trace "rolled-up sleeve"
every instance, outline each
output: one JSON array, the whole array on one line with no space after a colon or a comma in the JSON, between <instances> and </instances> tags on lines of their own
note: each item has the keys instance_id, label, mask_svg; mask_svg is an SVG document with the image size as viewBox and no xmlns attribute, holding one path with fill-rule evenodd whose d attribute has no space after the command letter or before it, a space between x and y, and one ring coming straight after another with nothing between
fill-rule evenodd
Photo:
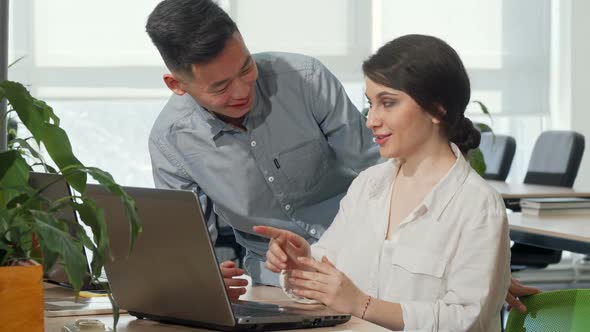
<instances>
[{"instance_id":1,"label":"rolled-up sleeve","mask_svg":"<svg viewBox=\"0 0 590 332\"><path fill-rule=\"evenodd\" d=\"M213 211L212 202L202 190L196 182L192 180L189 174L162 138L156 139L150 138L148 146L152 165L152 170L155 186L157 188L190 190L194 192L198 195L203 212L207 221L207 225L213 244L217 238L218 231L216 227L216 215Z\"/></svg>"},{"instance_id":2,"label":"rolled-up sleeve","mask_svg":"<svg viewBox=\"0 0 590 332\"><path fill-rule=\"evenodd\" d=\"M460 242L452 259L447 266L448 271L446 279L448 284L444 296L439 300L432 302L411 301L401 302L405 329L410 330L443 331L488 331L489 327L494 325L494 320L500 321L499 313L504 301L510 282L510 252L509 227L505 213L498 209L492 209L496 211L488 211L478 220L468 223L461 236Z\"/></svg>"}]
</instances>

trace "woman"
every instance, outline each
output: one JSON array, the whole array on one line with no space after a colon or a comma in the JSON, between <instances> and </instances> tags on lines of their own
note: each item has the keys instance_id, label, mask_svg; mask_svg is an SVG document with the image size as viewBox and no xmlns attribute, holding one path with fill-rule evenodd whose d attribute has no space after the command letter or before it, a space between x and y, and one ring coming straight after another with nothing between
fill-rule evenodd
<instances>
[{"instance_id":1,"label":"woman","mask_svg":"<svg viewBox=\"0 0 590 332\"><path fill-rule=\"evenodd\" d=\"M393 330L466 331L500 331L499 314L510 283L508 223L502 198L471 168L463 155L479 145L480 134L463 114L470 98L469 78L457 53L442 40L430 36L409 35L395 39L382 47L362 65L366 79L366 94L370 105L367 126L372 129L382 157L392 160L368 169L360 174L351 185L331 226L317 243L310 247L304 239L290 232L268 227L257 226L254 231L271 238L266 265L273 272L283 271L287 288L297 296L322 302L332 309L354 315Z\"/></svg>"}]
</instances>

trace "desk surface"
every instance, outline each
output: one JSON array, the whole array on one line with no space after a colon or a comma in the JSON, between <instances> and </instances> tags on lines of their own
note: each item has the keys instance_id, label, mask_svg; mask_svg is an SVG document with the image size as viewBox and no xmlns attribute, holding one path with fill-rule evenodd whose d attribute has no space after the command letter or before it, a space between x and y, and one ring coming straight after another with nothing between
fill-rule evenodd
<instances>
[{"instance_id":1,"label":"desk surface","mask_svg":"<svg viewBox=\"0 0 590 332\"><path fill-rule=\"evenodd\" d=\"M149 332L153 331L164 332L168 331L173 332L178 332L185 331L190 332L195 331L209 331L203 329L187 327L178 325L165 324L148 320L138 320L131 316L125 314L120 317L118 325L118 331L141 331ZM248 293L241 297L241 299L268 302L279 304L292 303L283 293L279 288L271 287L262 286L251 289ZM353 331L358 332L369 331L373 332L390 331L379 326L352 316L350 321L344 324L333 327L321 328L309 330L289 330L292 331L315 331L319 332L336 331ZM94 315L90 316L52 317L45 317L45 332L61 332L61 327L74 321L81 318L86 318L97 319L101 321L106 325L112 328L113 319L111 315ZM55 298L61 296L65 298L72 298L71 291L53 285L45 284L45 298Z\"/></svg>"},{"instance_id":2,"label":"desk surface","mask_svg":"<svg viewBox=\"0 0 590 332\"><path fill-rule=\"evenodd\" d=\"M590 254L590 213L587 215L566 215L534 216L524 215L521 213L509 213L508 218L510 226L510 234L513 241L554 249L565 250L586 254Z\"/></svg>"},{"instance_id":3,"label":"desk surface","mask_svg":"<svg viewBox=\"0 0 590 332\"><path fill-rule=\"evenodd\" d=\"M488 180L487 182L491 184L493 188L499 192L504 199L536 198L543 197L590 197L590 190L583 190L570 188L566 187L550 186L515 183L509 183L498 181Z\"/></svg>"}]
</instances>

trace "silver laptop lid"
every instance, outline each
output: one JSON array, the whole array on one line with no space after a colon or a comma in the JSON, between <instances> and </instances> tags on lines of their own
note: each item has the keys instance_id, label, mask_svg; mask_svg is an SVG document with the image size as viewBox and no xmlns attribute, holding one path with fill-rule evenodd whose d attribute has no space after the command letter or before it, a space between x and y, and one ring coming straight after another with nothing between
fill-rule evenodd
<instances>
[{"instance_id":1,"label":"silver laptop lid","mask_svg":"<svg viewBox=\"0 0 590 332\"><path fill-rule=\"evenodd\" d=\"M124 187L125 191L135 199L143 229L132 253L128 258L129 238L129 226L123 205L119 199L100 186L90 184L87 189L87 195L95 200L98 206L104 208L111 248L114 259L104 264L113 295L120 307L132 312L226 326L235 326L235 321L216 259L197 195L190 191L185 191Z\"/></svg>"}]
</instances>

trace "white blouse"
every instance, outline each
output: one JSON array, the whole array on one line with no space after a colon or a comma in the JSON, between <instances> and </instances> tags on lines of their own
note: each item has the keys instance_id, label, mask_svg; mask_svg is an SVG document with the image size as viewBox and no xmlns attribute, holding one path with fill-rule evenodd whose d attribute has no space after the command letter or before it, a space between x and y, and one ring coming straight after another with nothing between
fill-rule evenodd
<instances>
[{"instance_id":1,"label":"white blouse","mask_svg":"<svg viewBox=\"0 0 590 332\"><path fill-rule=\"evenodd\" d=\"M509 230L503 198L475 172L461 154L458 148L451 144L457 160L449 172L432 190L412 213L402 221L389 240L385 240L388 226L392 184L395 178L399 164L393 160L371 167L360 174L354 181L340 204L340 209L332 225L312 248L312 255L319 260L324 254L365 293L380 299L401 304L405 329L410 330L443 331L500 331L500 311L510 284L510 247Z\"/></svg>"}]
</instances>

